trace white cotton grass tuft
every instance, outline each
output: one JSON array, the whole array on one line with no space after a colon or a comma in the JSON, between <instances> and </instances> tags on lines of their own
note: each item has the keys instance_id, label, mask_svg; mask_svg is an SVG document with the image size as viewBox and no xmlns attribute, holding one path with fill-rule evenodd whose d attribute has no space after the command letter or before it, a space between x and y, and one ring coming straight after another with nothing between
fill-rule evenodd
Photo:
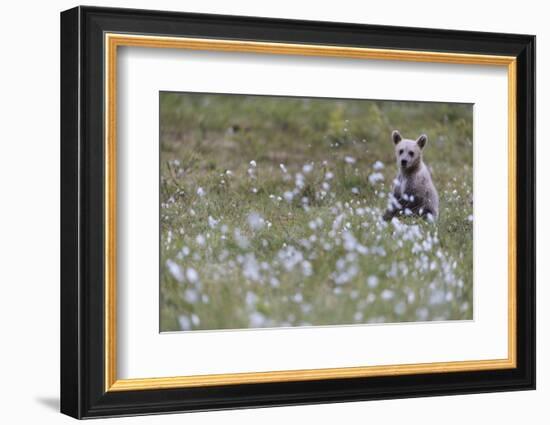
<instances>
[{"instance_id":1,"label":"white cotton grass tuft","mask_svg":"<svg viewBox=\"0 0 550 425\"><path fill-rule=\"evenodd\" d=\"M286 271L290 271L304 259L303 253L292 245L290 245L285 247L278 251L277 257L282 263Z\"/></svg>"},{"instance_id":2,"label":"white cotton grass tuft","mask_svg":"<svg viewBox=\"0 0 550 425\"><path fill-rule=\"evenodd\" d=\"M180 283L184 281L184 274L182 269L177 263L172 260L168 259L166 262L167 267L171 275Z\"/></svg>"},{"instance_id":3,"label":"white cotton grass tuft","mask_svg":"<svg viewBox=\"0 0 550 425\"><path fill-rule=\"evenodd\" d=\"M180 315L178 318L179 326L180 324L180 329L183 331L191 330L192 328L191 321L188 317L184 315Z\"/></svg>"},{"instance_id":4,"label":"white cotton grass tuft","mask_svg":"<svg viewBox=\"0 0 550 425\"><path fill-rule=\"evenodd\" d=\"M296 173L295 178L295 182L296 188L301 189L305 186L305 178L303 174L301 173Z\"/></svg>"},{"instance_id":5,"label":"white cotton grass tuft","mask_svg":"<svg viewBox=\"0 0 550 425\"><path fill-rule=\"evenodd\" d=\"M208 223L210 228L213 229L218 225L219 221L219 220L214 219L212 216L208 216Z\"/></svg>"},{"instance_id":6,"label":"white cotton grass tuft","mask_svg":"<svg viewBox=\"0 0 550 425\"><path fill-rule=\"evenodd\" d=\"M199 275L197 271L194 268L190 267L186 269L186 276L187 280L191 283L197 283L199 280Z\"/></svg>"},{"instance_id":7,"label":"white cotton grass tuft","mask_svg":"<svg viewBox=\"0 0 550 425\"><path fill-rule=\"evenodd\" d=\"M407 308L405 302L401 301L394 305L394 313L397 315L402 315L406 312Z\"/></svg>"},{"instance_id":8,"label":"white cotton grass tuft","mask_svg":"<svg viewBox=\"0 0 550 425\"><path fill-rule=\"evenodd\" d=\"M236 243L241 249L248 249L250 243L248 239L245 235L244 236L239 228L235 228L233 236Z\"/></svg>"},{"instance_id":9,"label":"white cotton grass tuft","mask_svg":"<svg viewBox=\"0 0 550 425\"><path fill-rule=\"evenodd\" d=\"M189 304L194 304L198 302L200 298L200 295L198 291L194 289L190 288L185 290L183 296L186 302L191 303Z\"/></svg>"},{"instance_id":10,"label":"white cotton grass tuft","mask_svg":"<svg viewBox=\"0 0 550 425\"><path fill-rule=\"evenodd\" d=\"M255 311L249 315L249 324L251 328L256 328L265 327L266 325L266 318L262 313Z\"/></svg>"},{"instance_id":11,"label":"white cotton grass tuft","mask_svg":"<svg viewBox=\"0 0 550 425\"><path fill-rule=\"evenodd\" d=\"M394 291L388 289L384 289L381 293L380 295L381 297L384 301L388 301L393 299L395 294Z\"/></svg>"},{"instance_id":12,"label":"white cotton grass tuft","mask_svg":"<svg viewBox=\"0 0 550 425\"><path fill-rule=\"evenodd\" d=\"M200 234L198 235L197 235L195 239L197 244L200 246L204 246L206 243L206 239L204 235Z\"/></svg>"},{"instance_id":13,"label":"white cotton grass tuft","mask_svg":"<svg viewBox=\"0 0 550 425\"><path fill-rule=\"evenodd\" d=\"M424 307L421 307L416 310L416 316L418 321L425 321L428 319L429 315L429 311L428 309Z\"/></svg>"},{"instance_id":14,"label":"white cotton grass tuft","mask_svg":"<svg viewBox=\"0 0 550 425\"><path fill-rule=\"evenodd\" d=\"M258 298L256 294L255 294L251 291L247 291L245 298L245 301L248 307L253 309L258 301Z\"/></svg>"},{"instance_id":15,"label":"white cotton grass tuft","mask_svg":"<svg viewBox=\"0 0 550 425\"><path fill-rule=\"evenodd\" d=\"M384 165L381 161L377 160L373 165L373 167L372 167L375 171L379 171L383 169L384 169Z\"/></svg>"},{"instance_id":16,"label":"white cotton grass tuft","mask_svg":"<svg viewBox=\"0 0 550 425\"><path fill-rule=\"evenodd\" d=\"M368 178L370 183L373 185L379 182L384 180L384 176L379 172L375 172L375 173L370 174Z\"/></svg>"},{"instance_id":17,"label":"white cotton grass tuft","mask_svg":"<svg viewBox=\"0 0 550 425\"><path fill-rule=\"evenodd\" d=\"M199 317L195 314L192 314L191 316L191 320L192 324L196 327L200 325L200 321Z\"/></svg>"},{"instance_id":18,"label":"white cotton grass tuft","mask_svg":"<svg viewBox=\"0 0 550 425\"><path fill-rule=\"evenodd\" d=\"M249 280L257 282L261 281L261 272L260 270L261 266L258 262L254 254L252 253L247 253L244 258L243 263L243 276Z\"/></svg>"},{"instance_id":19,"label":"white cotton grass tuft","mask_svg":"<svg viewBox=\"0 0 550 425\"><path fill-rule=\"evenodd\" d=\"M379 280L377 276L373 275L372 275L367 278L367 285L372 289L376 288L378 286Z\"/></svg>"},{"instance_id":20,"label":"white cotton grass tuft","mask_svg":"<svg viewBox=\"0 0 550 425\"><path fill-rule=\"evenodd\" d=\"M256 230L254 231L260 230L264 227L266 223L264 219L259 213L255 212L252 212L248 214L247 219L248 224L252 230Z\"/></svg>"},{"instance_id":21,"label":"white cotton grass tuft","mask_svg":"<svg viewBox=\"0 0 550 425\"><path fill-rule=\"evenodd\" d=\"M286 191L285 193L284 191L283 197L286 201L290 203L293 199L294 197L294 193L290 191Z\"/></svg>"},{"instance_id":22,"label":"white cotton grass tuft","mask_svg":"<svg viewBox=\"0 0 550 425\"><path fill-rule=\"evenodd\" d=\"M301 267L302 273L305 277L308 277L313 275L313 268L310 262L306 260L301 263Z\"/></svg>"}]
</instances>

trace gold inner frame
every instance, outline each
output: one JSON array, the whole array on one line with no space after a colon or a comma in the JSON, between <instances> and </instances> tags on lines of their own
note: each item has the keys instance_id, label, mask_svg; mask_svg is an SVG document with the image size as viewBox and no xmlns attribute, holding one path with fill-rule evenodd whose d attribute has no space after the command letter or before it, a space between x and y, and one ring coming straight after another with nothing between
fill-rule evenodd
<instances>
[{"instance_id":1,"label":"gold inner frame","mask_svg":"<svg viewBox=\"0 0 550 425\"><path fill-rule=\"evenodd\" d=\"M386 49L377 49L320 45L295 44L209 39L150 36L105 33L105 136L105 290L105 391L120 391L260 383L415 374L420 373L439 373L516 368L516 255L517 251L516 210L516 58L509 56L500 56ZM119 46L241 52L271 54L316 56L400 61L502 66L507 67L508 77L508 356L504 359L443 362L353 367L293 370L166 377L118 379L116 370L117 354L116 295L116 267L117 263L116 248L116 207L116 150L117 50Z\"/></svg>"}]
</instances>

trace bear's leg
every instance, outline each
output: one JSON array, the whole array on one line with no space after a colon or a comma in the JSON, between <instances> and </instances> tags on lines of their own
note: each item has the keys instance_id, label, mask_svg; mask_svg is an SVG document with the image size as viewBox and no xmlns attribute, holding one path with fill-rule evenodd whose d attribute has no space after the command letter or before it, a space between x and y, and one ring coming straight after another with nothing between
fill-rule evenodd
<instances>
[{"instance_id":1,"label":"bear's leg","mask_svg":"<svg viewBox=\"0 0 550 425\"><path fill-rule=\"evenodd\" d=\"M385 212L382 218L383 218L384 221L389 221L399 213L399 211L398 209L394 209L388 208Z\"/></svg>"},{"instance_id":2,"label":"bear's leg","mask_svg":"<svg viewBox=\"0 0 550 425\"><path fill-rule=\"evenodd\" d=\"M429 207L425 207L422 211L421 217L430 222L434 222L437 217L437 216L434 211L430 208Z\"/></svg>"}]
</instances>

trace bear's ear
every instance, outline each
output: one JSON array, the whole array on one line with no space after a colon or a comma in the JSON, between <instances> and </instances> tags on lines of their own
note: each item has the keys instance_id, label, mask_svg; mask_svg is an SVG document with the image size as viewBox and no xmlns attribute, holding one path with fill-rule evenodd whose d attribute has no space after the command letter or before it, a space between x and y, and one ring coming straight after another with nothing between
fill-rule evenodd
<instances>
[{"instance_id":1,"label":"bear's ear","mask_svg":"<svg viewBox=\"0 0 550 425\"><path fill-rule=\"evenodd\" d=\"M392 139L394 143L394 144L398 144L402 139L402 137L398 130L394 130L392 133Z\"/></svg>"},{"instance_id":2,"label":"bear's ear","mask_svg":"<svg viewBox=\"0 0 550 425\"><path fill-rule=\"evenodd\" d=\"M418 147L419 146L422 150L426 144L428 139L426 135L424 134L422 134L417 140Z\"/></svg>"}]
</instances>

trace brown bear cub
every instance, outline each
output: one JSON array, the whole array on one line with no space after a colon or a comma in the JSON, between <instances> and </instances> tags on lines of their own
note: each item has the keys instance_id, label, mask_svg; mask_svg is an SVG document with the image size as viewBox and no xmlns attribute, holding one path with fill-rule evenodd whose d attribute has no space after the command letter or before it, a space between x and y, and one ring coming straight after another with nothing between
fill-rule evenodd
<instances>
[{"instance_id":1,"label":"brown bear cub","mask_svg":"<svg viewBox=\"0 0 550 425\"><path fill-rule=\"evenodd\" d=\"M390 196L388 207L383 217L384 220L391 220L394 216L405 215L413 215L420 216L432 221L438 218L439 200L437 191L432 181L431 175L422 158L422 152L427 142L427 135L421 135L417 140L403 139L399 131L393 130L392 135L399 173L394 181L393 192Z\"/></svg>"}]
</instances>

